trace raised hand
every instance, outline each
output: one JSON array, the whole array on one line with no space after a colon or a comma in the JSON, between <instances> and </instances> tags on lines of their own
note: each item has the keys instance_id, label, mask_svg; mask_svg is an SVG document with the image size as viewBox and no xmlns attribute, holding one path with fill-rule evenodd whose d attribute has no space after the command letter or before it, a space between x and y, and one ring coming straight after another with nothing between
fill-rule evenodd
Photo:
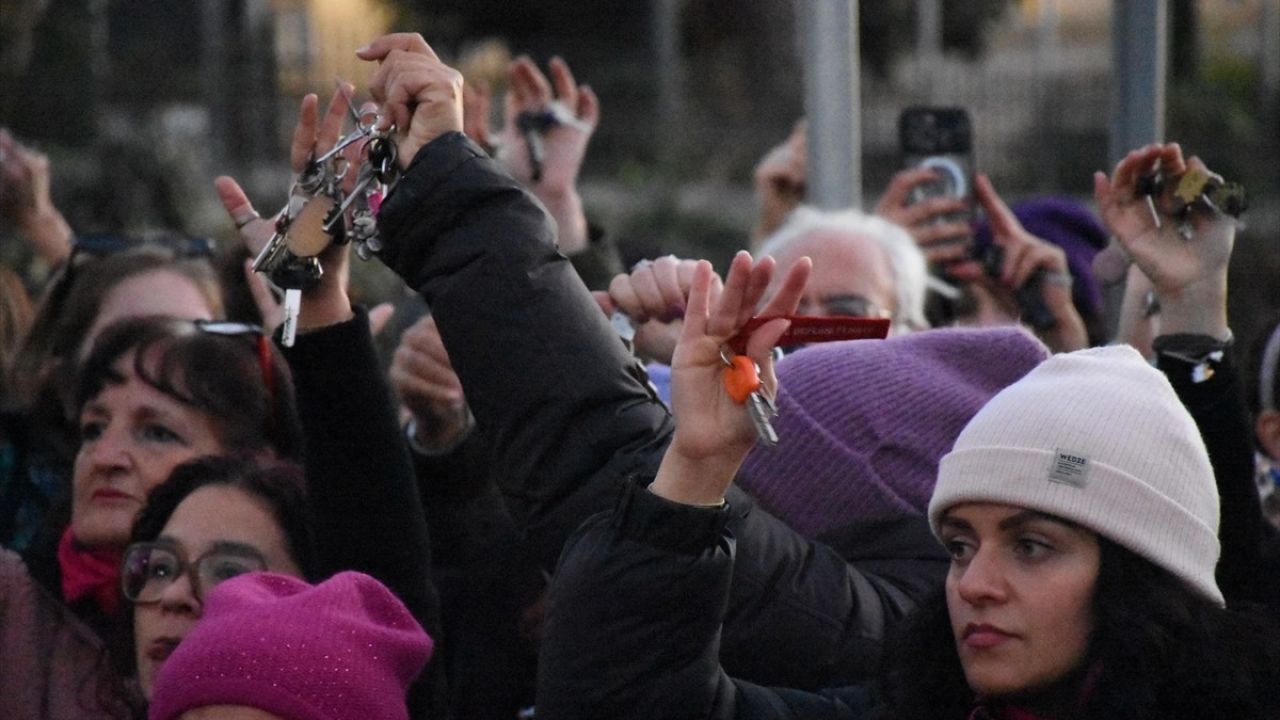
<instances>
[{"instance_id":1,"label":"raised hand","mask_svg":"<svg viewBox=\"0 0 1280 720\"><path fill-rule=\"evenodd\" d=\"M303 295L298 324L300 330L312 329L348 320L353 316L347 291L349 277L349 246L332 244L318 256L325 271L318 285ZM349 85L342 85L335 92L322 119L318 113L318 97L313 94L306 95L302 100L290 150L290 165L295 174L302 172L309 158L324 154L336 145L340 137L347 110L347 98L354 89ZM230 176L219 176L214 183L220 200L250 254L255 255L269 242L275 231L275 218L264 218L260 216L237 181ZM260 274L250 272L247 278L265 328L271 330L280 323L284 313ZM359 143L350 145L348 162L358 163Z\"/></svg>"},{"instance_id":2,"label":"raised hand","mask_svg":"<svg viewBox=\"0 0 1280 720\"><path fill-rule=\"evenodd\" d=\"M1005 293L1012 293L1023 287L1039 273L1039 297L1054 319L1053 326L1039 331L1046 343L1056 352L1068 352L1088 347L1087 329L1072 299L1072 280L1066 255L1061 248L1030 233L997 193L987 176L979 173L975 178L975 193L986 214L991 229L993 243L1002 249L1003 260L997 280ZM965 273L982 272L970 262L953 270L952 275L966 279L974 279Z\"/></svg>"},{"instance_id":3,"label":"raised hand","mask_svg":"<svg viewBox=\"0 0 1280 720\"><path fill-rule=\"evenodd\" d=\"M405 331L395 352L389 374L392 386L402 404L411 414L415 420L416 429L415 440L422 446L429 449L442 449L451 447L464 438L470 427L470 414L459 378L453 369L433 317L428 315L421 318Z\"/></svg>"},{"instance_id":4,"label":"raised hand","mask_svg":"<svg viewBox=\"0 0 1280 720\"><path fill-rule=\"evenodd\" d=\"M0 127L0 218L18 228L34 253L51 267L59 265L70 256L72 243L72 230L52 201L49 160L45 155L21 144L4 129Z\"/></svg>"},{"instance_id":5,"label":"raised hand","mask_svg":"<svg viewBox=\"0 0 1280 720\"><path fill-rule=\"evenodd\" d=\"M636 353L644 358L669 365L681 331L681 322L686 310L687 298L698 263L693 260L683 260L670 255L639 263L630 272L616 275L610 283L608 291L595 293L597 301L608 316L617 311L622 312L638 325L633 340ZM722 287L720 278L712 273L713 293L719 293Z\"/></svg>"},{"instance_id":6,"label":"raised hand","mask_svg":"<svg viewBox=\"0 0 1280 720\"><path fill-rule=\"evenodd\" d=\"M378 66L370 85L370 93L381 105L384 128L391 124L396 126L397 160L401 168L407 168L419 149L441 135L451 132L461 132L463 128L463 79L460 73L442 62L420 34L413 33L395 33L382 36L356 51L361 60L378 62Z\"/></svg>"},{"instance_id":7,"label":"raised hand","mask_svg":"<svg viewBox=\"0 0 1280 720\"><path fill-rule=\"evenodd\" d=\"M567 63L557 56L549 61L550 82L530 58L522 56L512 61L508 69L509 86L504 101L504 126L501 134L497 158L513 176L538 192L553 193L570 191L576 187L576 181L592 134L599 119L599 101L588 85L578 85ZM555 124L542 133L543 152L539 177L535 182L527 140L517 121L522 112L541 112L553 109L553 105L559 105L558 114L564 114L569 120Z\"/></svg>"},{"instance_id":8,"label":"raised hand","mask_svg":"<svg viewBox=\"0 0 1280 720\"><path fill-rule=\"evenodd\" d=\"M873 212L905 228L913 237L931 265L947 265L964 259L970 249L969 239L973 232L968 222L954 219L957 214L967 212L967 203L963 199L951 197L930 197L914 203L909 202L912 192L920 185L935 181L937 177L935 171L927 168L911 168L896 172Z\"/></svg>"},{"instance_id":9,"label":"raised hand","mask_svg":"<svg viewBox=\"0 0 1280 720\"><path fill-rule=\"evenodd\" d=\"M788 214L804 201L807 187L807 126L802 120L797 122L788 138L765 155L755 169L754 178L756 196L761 208L760 218L751 235L758 242L769 236L781 226Z\"/></svg>"},{"instance_id":10,"label":"raised hand","mask_svg":"<svg viewBox=\"0 0 1280 720\"><path fill-rule=\"evenodd\" d=\"M1119 162L1110 177L1100 171L1094 175L1095 197L1107 227L1151 281L1164 306L1188 292L1199 293L1207 285L1224 287L1227 268L1234 241L1235 222L1231 217L1192 205L1184 218L1176 217L1180 205L1170 192L1155 198L1138 192L1139 179L1158 171L1174 181L1193 167L1220 181L1197 157L1185 160L1177 143L1149 145L1131 152ZM1179 225L1189 223L1190 238L1184 238Z\"/></svg>"},{"instance_id":11,"label":"raised hand","mask_svg":"<svg viewBox=\"0 0 1280 720\"><path fill-rule=\"evenodd\" d=\"M695 268L684 324L672 361L672 407L677 429L650 490L668 500L697 505L714 505L720 503L739 465L757 438L746 408L730 398L723 386L725 344L753 317L775 271L775 262L769 256L754 264L749 254L741 251L734 259L720 293L715 292L711 263L700 261ZM782 318L761 325L748 339L747 354L760 368L761 391L771 398L777 393L771 350L790 324ZM809 258L802 258L793 266L761 316L780 316L792 314L798 305L811 269Z\"/></svg>"}]
</instances>

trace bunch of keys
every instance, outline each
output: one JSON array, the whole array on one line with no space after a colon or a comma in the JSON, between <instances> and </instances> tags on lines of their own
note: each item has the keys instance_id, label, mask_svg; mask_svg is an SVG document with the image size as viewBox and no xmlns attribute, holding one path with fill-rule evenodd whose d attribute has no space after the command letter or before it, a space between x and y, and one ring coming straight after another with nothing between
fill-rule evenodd
<instances>
[{"instance_id":1,"label":"bunch of keys","mask_svg":"<svg viewBox=\"0 0 1280 720\"><path fill-rule=\"evenodd\" d=\"M379 116L371 113L360 116L347 102L357 127L323 155L311 158L291 189L289 202L276 216L274 234L253 262L252 270L265 274L283 293L282 343L288 348L294 344L302 294L318 283L324 272L317 257L330 245L355 240L357 254L365 260L382 248L376 222L376 214L387 188L398 179L397 150L391 135L395 129L377 130ZM348 194L341 185L352 167L341 153L351 145L365 140L365 161L360 165L354 186ZM352 218L350 229L346 220L349 210Z\"/></svg>"},{"instance_id":2,"label":"bunch of keys","mask_svg":"<svg viewBox=\"0 0 1280 720\"><path fill-rule=\"evenodd\" d=\"M1179 219L1179 234L1185 241L1190 241L1193 235L1189 217L1192 208L1198 206L1216 215L1225 213L1237 219L1248 209L1248 202L1244 187L1239 183L1227 182L1194 166L1178 177L1170 195L1176 207L1172 214ZM1153 203L1159 202L1167 193L1171 179L1159 172L1139 178L1135 188L1139 195L1149 196Z\"/></svg>"},{"instance_id":3,"label":"bunch of keys","mask_svg":"<svg viewBox=\"0 0 1280 720\"><path fill-rule=\"evenodd\" d=\"M552 128L563 125L573 127L587 133L593 132L592 126L576 117L572 111L561 101L551 101L543 110L528 110L520 112L516 118L517 126L525 140L528 152L532 183L537 183L541 180L545 150L543 144L543 135Z\"/></svg>"},{"instance_id":4,"label":"bunch of keys","mask_svg":"<svg viewBox=\"0 0 1280 720\"><path fill-rule=\"evenodd\" d=\"M775 447L778 443L778 436L771 423L772 419L777 416L778 410L774 400L762 392L762 384L759 377L759 366L747 355L734 355L731 359L722 350L721 357L726 366L723 380L726 391L739 406L745 404L756 431L759 441L768 447Z\"/></svg>"}]
</instances>

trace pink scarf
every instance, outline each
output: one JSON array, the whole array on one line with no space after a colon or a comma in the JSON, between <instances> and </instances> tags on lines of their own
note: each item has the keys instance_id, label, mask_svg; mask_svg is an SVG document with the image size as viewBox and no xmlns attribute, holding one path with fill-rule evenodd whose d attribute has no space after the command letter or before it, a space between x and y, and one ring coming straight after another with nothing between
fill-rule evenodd
<instances>
[{"instance_id":1,"label":"pink scarf","mask_svg":"<svg viewBox=\"0 0 1280 720\"><path fill-rule=\"evenodd\" d=\"M89 596L108 616L115 615L118 609L120 593L120 569L123 553L118 549L107 550L86 548L75 539L69 526L61 537L57 551L60 568L63 597L69 605Z\"/></svg>"}]
</instances>

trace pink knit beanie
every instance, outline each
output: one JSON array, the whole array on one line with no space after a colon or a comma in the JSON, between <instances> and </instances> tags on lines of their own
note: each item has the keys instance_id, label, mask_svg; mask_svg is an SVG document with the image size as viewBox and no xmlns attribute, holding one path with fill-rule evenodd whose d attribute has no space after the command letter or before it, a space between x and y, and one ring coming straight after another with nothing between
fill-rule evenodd
<instances>
[{"instance_id":1,"label":"pink knit beanie","mask_svg":"<svg viewBox=\"0 0 1280 720\"><path fill-rule=\"evenodd\" d=\"M207 596L202 619L175 650L156 676L149 720L170 720L189 710L212 705L242 705L270 712L288 720L348 720L352 718L407 718L405 692L432 654L432 642L399 599L374 578L355 572L343 572L315 586L293 577L269 573L250 573L221 582Z\"/></svg>"},{"instance_id":2,"label":"pink knit beanie","mask_svg":"<svg viewBox=\"0 0 1280 720\"><path fill-rule=\"evenodd\" d=\"M777 448L755 447L735 478L738 485L757 499L761 506L810 539L853 522L911 514L924 515L933 489L939 459L948 452L961 429L994 394L1023 376L1048 356L1046 348L1029 333L1014 327L928 330L878 341L860 340L811 346L786 357L777 365L779 414L773 422L780 439Z\"/></svg>"}]
</instances>

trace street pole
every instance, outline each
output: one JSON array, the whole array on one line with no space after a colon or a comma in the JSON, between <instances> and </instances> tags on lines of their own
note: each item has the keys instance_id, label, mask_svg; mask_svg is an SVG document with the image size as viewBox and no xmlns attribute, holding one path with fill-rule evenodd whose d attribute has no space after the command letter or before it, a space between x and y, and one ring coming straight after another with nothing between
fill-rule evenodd
<instances>
[{"instance_id":1,"label":"street pole","mask_svg":"<svg viewBox=\"0 0 1280 720\"><path fill-rule=\"evenodd\" d=\"M825 209L861 207L860 65L858 45L858 0L805 0L797 4L800 15L801 48L804 55L805 109L807 118L808 172L807 198L809 203Z\"/></svg>"},{"instance_id":2,"label":"street pole","mask_svg":"<svg viewBox=\"0 0 1280 720\"><path fill-rule=\"evenodd\" d=\"M1162 141L1164 134L1165 93L1168 55L1167 41L1168 17L1166 0L1112 0L1112 62L1114 79L1109 157L1113 165L1130 150L1149 143Z\"/></svg>"}]
</instances>

